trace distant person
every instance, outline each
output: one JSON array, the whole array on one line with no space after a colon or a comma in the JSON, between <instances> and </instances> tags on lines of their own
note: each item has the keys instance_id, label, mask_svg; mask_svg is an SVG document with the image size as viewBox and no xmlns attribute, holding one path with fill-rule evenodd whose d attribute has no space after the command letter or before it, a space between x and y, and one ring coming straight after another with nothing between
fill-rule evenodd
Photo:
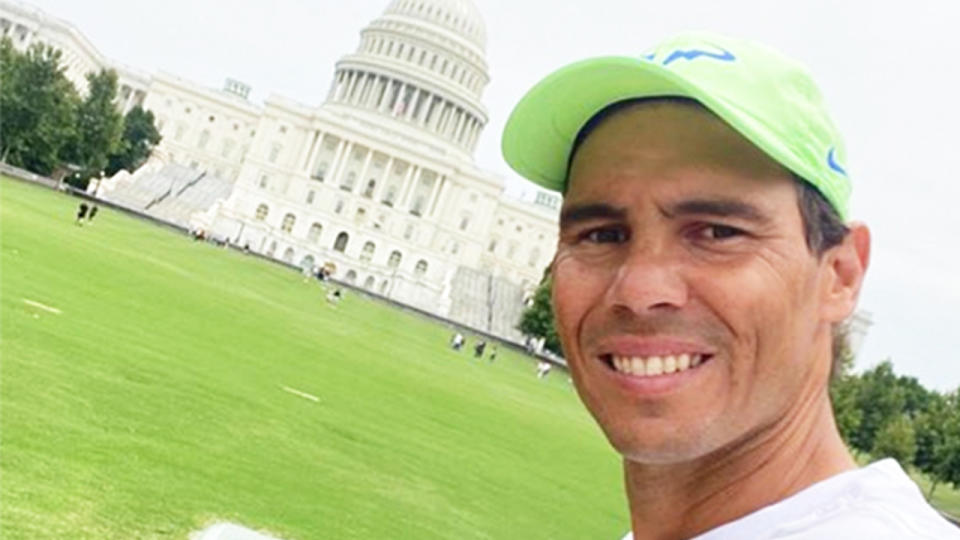
<instances>
[{"instance_id":1,"label":"distant person","mask_svg":"<svg viewBox=\"0 0 960 540\"><path fill-rule=\"evenodd\" d=\"M557 329L577 393L621 458L633 540L698 538L704 540L960 539L960 532L937 513L898 463L889 458L861 468L838 433L827 385L845 346L843 324L855 311L870 256L870 233L865 224L848 219L850 184L843 141L811 76L802 65L759 43L711 34L689 33L670 38L640 55L604 56L577 62L550 73L521 99L506 123L501 145L507 162L524 177L562 194L557 251L551 266L552 299ZM834 61L856 76L856 60L870 49L839 52ZM911 185L898 186L901 203L909 205ZM862 188L877 187L865 178Z\"/></svg>"},{"instance_id":2,"label":"distant person","mask_svg":"<svg viewBox=\"0 0 960 540\"><path fill-rule=\"evenodd\" d=\"M94 204L90 210L89 211L89 215L87 219L87 223L93 222L92 221L98 212L98 205Z\"/></svg>"},{"instance_id":3,"label":"distant person","mask_svg":"<svg viewBox=\"0 0 960 540\"><path fill-rule=\"evenodd\" d=\"M498 349L496 345L492 345L491 352L488 358L491 363L495 361L496 357L497 357Z\"/></svg>"},{"instance_id":4,"label":"distant person","mask_svg":"<svg viewBox=\"0 0 960 540\"><path fill-rule=\"evenodd\" d=\"M85 201L81 201L79 205L78 210L76 217L75 224L82 225L83 221L87 214L89 207Z\"/></svg>"},{"instance_id":5,"label":"distant person","mask_svg":"<svg viewBox=\"0 0 960 540\"><path fill-rule=\"evenodd\" d=\"M537 378L541 379L547 376L551 370L552 366L549 362L543 360L539 360L537 367Z\"/></svg>"},{"instance_id":6,"label":"distant person","mask_svg":"<svg viewBox=\"0 0 960 540\"><path fill-rule=\"evenodd\" d=\"M451 339L450 345L453 350L458 351L461 349L464 343L465 339L460 332L455 332Z\"/></svg>"},{"instance_id":7,"label":"distant person","mask_svg":"<svg viewBox=\"0 0 960 540\"><path fill-rule=\"evenodd\" d=\"M485 341L481 340L474 347L475 354L475 358L482 358L486 345Z\"/></svg>"},{"instance_id":8,"label":"distant person","mask_svg":"<svg viewBox=\"0 0 960 540\"><path fill-rule=\"evenodd\" d=\"M329 304L337 305L342 298L342 293L340 288L336 288L327 294L326 298Z\"/></svg>"}]
</instances>

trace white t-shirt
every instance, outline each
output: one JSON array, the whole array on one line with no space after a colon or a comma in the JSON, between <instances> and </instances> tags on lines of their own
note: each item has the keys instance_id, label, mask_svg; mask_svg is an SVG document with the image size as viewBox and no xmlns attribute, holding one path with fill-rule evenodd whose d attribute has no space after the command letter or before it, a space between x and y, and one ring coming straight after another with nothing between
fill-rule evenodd
<instances>
[{"instance_id":1,"label":"white t-shirt","mask_svg":"<svg viewBox=\"0 0 960 540\"><path fill-rule=\"evenodd\" d=\"M862 468L842 473L815 484L790 497L700 535L691 540L809 540L818 539L925 540L960 540L960 529L949 523L928 504L917 486L893 459L886 459ZM623 540L633 540L632 534L628 533Z\"/></svg>"}]
</instances>

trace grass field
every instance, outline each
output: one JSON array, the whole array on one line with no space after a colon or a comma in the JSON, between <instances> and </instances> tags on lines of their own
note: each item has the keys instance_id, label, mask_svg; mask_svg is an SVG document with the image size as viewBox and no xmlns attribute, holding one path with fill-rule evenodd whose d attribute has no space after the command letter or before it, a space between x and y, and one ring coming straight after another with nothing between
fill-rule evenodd
<instances>
[{"instance_id":1,"label":"grass field","mask_svg":"<svg viewBox=\"0 0 960 540\"><path fill-rule=\"evenodd\" d=\"M502 349L496 363L480 362L447 349L449 328L349 293L338 307L327 306L320 287L283 268L235 252L218 249L104 208L90 227L73 225L76 199L4 178L0 183L2 365L0 369L0 535L4 538L180 538L215 521L228 520L288 538L533 539L618 538L628 527L618 462L579 403L562 372L538 382L530 359ZM318 402L287 391L285 387L318 397Z\"/></svg>"}]
</instances>

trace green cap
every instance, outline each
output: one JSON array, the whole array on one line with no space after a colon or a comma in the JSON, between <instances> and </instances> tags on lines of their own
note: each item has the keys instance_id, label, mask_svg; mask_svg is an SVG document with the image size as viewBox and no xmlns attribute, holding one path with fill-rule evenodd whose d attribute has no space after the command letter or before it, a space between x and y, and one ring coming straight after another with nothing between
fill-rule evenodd
<instances>
[{"instance_id":1,"label":"green cap","mask_svg":"<svg viewBox=\"0 0 960 540\"><path fill-rule=\"evenodd\" d=\"M522 98L507 121L502 141L502 150L507 163L523 177L554 191L564 191L570 154L577 134L590 118L612 103L634 98L680 96L698 101L775 160L817 188L845 220L851 184L844 166L846 155L842 138L830 118L822 97L807 70L797 62L754 42L701 33L688 33L668 39L652 50L638 57L611 56L588 59L565 66L544 78Z\"/></svg>"}]
</instances>

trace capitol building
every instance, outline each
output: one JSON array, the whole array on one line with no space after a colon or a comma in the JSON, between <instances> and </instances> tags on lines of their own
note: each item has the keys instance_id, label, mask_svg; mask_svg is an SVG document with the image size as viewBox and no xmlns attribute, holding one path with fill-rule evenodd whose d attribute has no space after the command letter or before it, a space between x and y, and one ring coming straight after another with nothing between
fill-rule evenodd
<instances>
[{"instance_id":1,"label":"capitol building","mask_svg":"<svg viewBox=\"0 0 960 540\"><path fill-rule=\"evenodd\" d=\"M504 337L519 339L515 326L525 298L539 282L555 250L559 195L540 191L533 200L518 200L504 194L504 179L480 167L474 160L475 146L489 119L481 98L489 77L485 54L487 36L482 16L470 0L395 0L360 32L359 47L336 62L331 87L314 105L303 105L273 94L262 105L248 101L249 86L229 79L221 90L204 87L169 74L145 74L105 59L74 26L22 3L0 0L0 26L18 47L40 40L62 49L69 77L84 91L84 73L108 67L117 70L120 87L118 107L125 110L137 104L154 113L163 138L150 160L131 176L124 171L101 183L98 196L155 218L191 228L293 266L332 265L336 279L377 294Z\"/></svg>"}]
</instances>

